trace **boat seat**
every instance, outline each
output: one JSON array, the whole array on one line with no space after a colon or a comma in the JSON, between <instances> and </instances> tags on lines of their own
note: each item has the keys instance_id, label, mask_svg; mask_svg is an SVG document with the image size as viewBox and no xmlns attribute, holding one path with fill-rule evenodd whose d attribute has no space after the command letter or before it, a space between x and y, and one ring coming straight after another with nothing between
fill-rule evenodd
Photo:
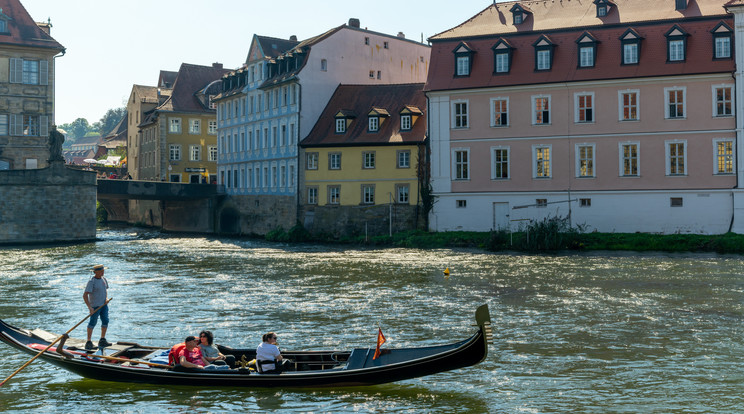
<instances>
[{"instance_id":1,"label":"boat seat","mask_svg":"<svg viewBox=\"0 0 744 414\"><path fill-rule=\"evenodd\" d=\"M346 369L358 369L364 367L368 357L370 353L370 349L366 348L355 348L351 353L347 361Z\"/></svg>"}]
</instances>

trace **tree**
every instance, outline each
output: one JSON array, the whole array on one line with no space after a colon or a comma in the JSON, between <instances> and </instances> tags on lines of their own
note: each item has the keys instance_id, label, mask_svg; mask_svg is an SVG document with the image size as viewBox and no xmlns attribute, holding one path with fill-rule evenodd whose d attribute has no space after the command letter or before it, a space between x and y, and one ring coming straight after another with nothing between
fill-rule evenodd
<instances>
[{"instance_id":1,"label":"tree","mask_svg":"<svg viewBox=\"0 0 744 414\"><path fill-rule=\"evenodd\" d=\"M100 120L92 126L99 132L101 136L105 136L113 131L113 130L121 120L126 113L126 108L123 107L119 108L109 109L105 114Z\"/></svg>"},{"instance_id":2,"label":"tree","mask_svg":"<svg viewBox=\"0 0 744 414\"><path fill-rule=\"evenodd\" d=\"M73 142L80 138L86 135L90 130L90 126L88 122L85 118L79 118L69 124L63 124L58 127L68 132L68 136Z\"/></svg>"}]
</instances>

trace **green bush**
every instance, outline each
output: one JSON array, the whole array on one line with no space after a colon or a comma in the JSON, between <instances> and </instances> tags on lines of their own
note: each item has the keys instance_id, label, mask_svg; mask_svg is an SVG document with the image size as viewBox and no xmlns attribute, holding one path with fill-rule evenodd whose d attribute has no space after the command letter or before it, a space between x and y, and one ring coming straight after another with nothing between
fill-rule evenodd
<instances>
[{"instance_id":1,"label":"green bush","mask_svg":"<svg viewBox=\"0 0 744 414\"><path fill-rule=\"evenodd\" d=\"M103 225L107 224L108 220L108 213L98 201L96 203L96 221L97 225Z\"/></svg>"}]
</instances>

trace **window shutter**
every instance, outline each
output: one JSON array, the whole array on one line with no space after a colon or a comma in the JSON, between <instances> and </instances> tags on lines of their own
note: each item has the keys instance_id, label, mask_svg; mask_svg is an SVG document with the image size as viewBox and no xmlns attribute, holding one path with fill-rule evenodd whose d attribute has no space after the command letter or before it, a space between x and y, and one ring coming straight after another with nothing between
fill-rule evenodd
<instances>
[{"instance_id":1,"label":"window shutter","mask_svg":"<svg viewBox=\"0 0 744 414\"><path fill-rule=\"evenodd\" d=\"M48 61L44 60L40 60L42 61L39 61L39 84L42 85L47 85L49 84L48 79Z\"/></svg>"},{"instance_id":2,"label":"window shutter","mask_svg":"<svg viewBox=\"0 0 744 414\"><path fill-rule=\"evenodd\" d=\"M49 134L48 116L40 116L39 119L39 126L40 128L39 133L41 137L47 137Z\"/></svg>"},{"instance_id":3,"label":"window shutter","mask_svg":"<svg viewBox=\"0 0 744 414\"><path fill-rule=\"evenodd\" d=\"M10 135L16 136L21 135L19 125L19 116L15 114L11 114L10 117Z\"/></svg>"},{"instance_id":4,"label":"window shutter","mask_svg":"<svg viewBox=\"0 0 744 414\"><path fill-rule=\"evenodd\" d=\"M22 73L23 69L22 64L22 59L14 58L10 58L10 76L9 83L22 83Z\"/></svg>"}]
</instances>

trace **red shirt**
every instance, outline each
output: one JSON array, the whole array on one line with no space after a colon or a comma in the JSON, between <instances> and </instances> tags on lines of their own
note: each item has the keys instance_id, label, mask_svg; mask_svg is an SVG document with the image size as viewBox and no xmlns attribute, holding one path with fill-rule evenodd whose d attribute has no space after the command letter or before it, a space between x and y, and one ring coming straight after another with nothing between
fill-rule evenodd
<instances>
[{"instance_id":1,"label":"red shirt","mask_svg":"<svg viewBox=\"0 0 744 414\"><path fill-rule=\"evenodd\" d=\"M199 347L197 346L190 351L184 347L183 349L179 351L178 356L179 362L181 356L185 356L186 360L187 361L200 366L205 366L205 365L202 359L202 355Z\"/></svg>"}]
</instances>

